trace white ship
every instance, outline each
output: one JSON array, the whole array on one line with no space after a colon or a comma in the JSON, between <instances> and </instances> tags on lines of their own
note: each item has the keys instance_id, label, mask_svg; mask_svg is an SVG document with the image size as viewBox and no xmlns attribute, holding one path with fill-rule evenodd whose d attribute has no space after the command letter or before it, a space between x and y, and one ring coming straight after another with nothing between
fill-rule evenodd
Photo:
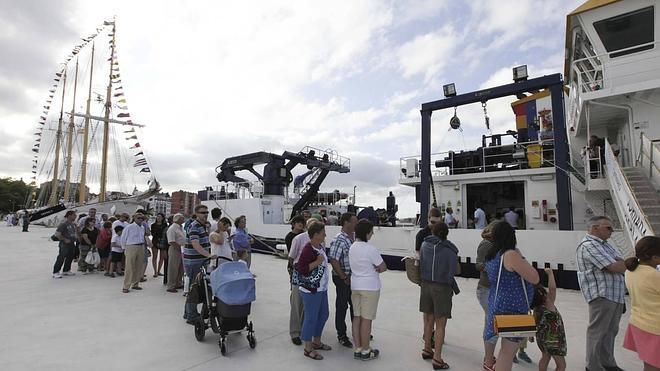
<instances>
[{"instance_id":1,"label":"white ship","mask_svg":"<svg viewBox=\"0 0 660 371\"><path fill-rule=\"evenodd\" d=\"M540 268L548 266L558 270L558 282L561 287L577 288L575 250L585 233L586 220L592 215L609 215L617 227L612 239L625 255L631 255L635 241L660 229L660 198L657 191L660 182L659 151L656 143L660 141L660 53L657 40L660 36L660 27L655 20L659 2L646 0L589 0L567 16L565 65L563 73L528 79L525 65L514 69L513 83L459 95L452 84L445 86L445 99L421 104L422 156L402 157L400 183L418 188L421 225L425 225L427 208L435 205L443 210L451 206L462 225L450 232L450 238L459 248L465 276L477 276L473 266L481 231L467 228L477 202L491 220L512 208L519 214L518 243L527 259ZM290 162L270 162L264 177L249 167L243 168L259 175L256 183L220 176L225 192L217 188L211 193L214 199L202 202L210 207L221 207L228 216L247 215L250 234L273 245L283 239L290 229L286 221L304 204L308 209L318 190L317 178L306 183L313 191L308 195L299 192L290 194ZM430 154L431 112L443 109L455 109L466 104L484 104L493 99L512 96L516 99L512 104L511 129L505 133L484 135L482 146L472 151L452 151ZM377 227L372 242L378 247L391 268L402 268L401 258L413 253L417 227ZM339 227L329 226L327 233L332 236L339 232ZM327 159L332 163L343 164L330 153ZM455 129L460 126L460 120L452 119L451 126ZM242 192L226 192L236 185ZM320 167L308 166L317 173Z\"/></svg>"}]
</instances>

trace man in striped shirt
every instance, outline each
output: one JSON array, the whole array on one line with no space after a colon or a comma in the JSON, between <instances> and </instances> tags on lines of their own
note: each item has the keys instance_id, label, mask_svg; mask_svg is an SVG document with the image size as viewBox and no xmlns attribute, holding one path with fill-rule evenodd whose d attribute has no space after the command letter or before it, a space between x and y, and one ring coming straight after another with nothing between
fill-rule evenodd
<instances>
[{"instance_id":1,"label":"man in striped shirt","mask_svg":"<svg viewBox=\"0 0 660 371\"><path fill-rule=\"evenodd\" d=\"M617 366L614 356L614 342L619 328L619 324L624 308L625 283L624 282L625 264L618 250L607 242L613 231L611 220L605 216L598 216L588 219L588 233L578 246L576 253L578 270L577 275L581 291L589 306L589 323L586 339L586 356L587 370L593 371L612 370L622 370Z\"/></svg>"},{"instance_id":2,"label":"man in striped shirt","mask_svg":"<svg viewBox=\"0 0 660 371\"><path fill-rule=\"evenodd\" d=\"M183 261L185 274L189 277L191 283L203 266L208 264L207 258L216 258L211 254L210 247L209 234L206 225L209 212L207 207L203 205L197 205L194 210L196 217L189 226L187 230L187 242L183 250ZM197 309L197 304L186 302L184 310L184 319L190 324L194 324L200 315Z\"/></svg>"}]
</instances>

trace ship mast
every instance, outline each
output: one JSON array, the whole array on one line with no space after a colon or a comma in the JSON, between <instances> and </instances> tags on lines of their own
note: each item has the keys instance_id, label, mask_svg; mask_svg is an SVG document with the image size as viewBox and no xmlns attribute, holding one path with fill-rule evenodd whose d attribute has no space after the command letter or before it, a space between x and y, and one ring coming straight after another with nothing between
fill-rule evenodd
<instances>
[{"instance_id":1,"label":"ship mast","mask_svg":"<svg viewBox=\"0 0 660 371\"><path fill-rule=\"evenodd\" d=\"M101 172L100 187L99 202L104 202L106 198L107 172L108 160L109 132L109 124L111 105L111 96L113 72L113 67L115 55L115 26L113 21L111 48L109 80L107 88L105 106L105 113L103 125L103 142L102 155Z\"/></svg>"},{"instance_id":2,"label":"ship mast","mask_svg":"<svg viewBox=\"0 0 660 371\"><path fill-rule=\"evenodd\" d=\"M92 87L92 82L94 66L95 42L92 46L90 77L88 95L84 125L83 138L83 148L81 170L81 175L78 192L78 202L83 205L86 201L86 184L87 162L89 140L88 136L89 130Z\"/></svg>"},{"instance_id":3,"label":"ship mast","mask_svg":"<svg viewBox=\"0 0 660 371\"><path fill-rule=\"evenodd\" d=\"M58 182L59 164L61 147L62 133L64 107L64 99L66 88L66 76L67 78L66 67L63 76L63 83L62 100L59 120L58 121L58 129L56 133L56 143L54 167L53 179L51 185L51 191L49 203L50 206L55 206L58 202Z\"/></svg>"},{"instance_id":4,"label":"ship mast","mask_svg":"<svg viewBox=\"0 0 660 371\"><path fill-rule=\"evenodd\" d=\"M64 191L64 196L65 200L68 200L70 196L71 176L72 158L72 153L74 130L75 129L74 122L75 106L77 91L77 80L79 63L78 62L78 57L76 57L75 73L74 78L74 90L72 102L72 106L71 115L68 127L67 146L67 153L65 161L66 171Z\"/></svg>"}]
</instances>

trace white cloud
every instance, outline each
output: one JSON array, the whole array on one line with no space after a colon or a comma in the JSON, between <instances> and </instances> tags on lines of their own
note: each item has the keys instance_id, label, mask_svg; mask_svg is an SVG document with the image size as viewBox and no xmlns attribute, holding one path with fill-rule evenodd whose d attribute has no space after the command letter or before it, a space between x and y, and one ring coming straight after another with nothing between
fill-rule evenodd
<instances>
[{"instance_id":1,"label":"white cloud","mask_svg":"<svg viewBox=\"0 0 660 371\"><path fill-rule=\"evenodd\" d=\"M424 34L416 37L412 40L402 45L397 52L401 69L404 77L412 77L416 75L423 75L426 82L437 76L442 70L452 59L452 52L458 41L458 36L451 26L445 26L437 31Z\"/></svg>"}]
</instances>

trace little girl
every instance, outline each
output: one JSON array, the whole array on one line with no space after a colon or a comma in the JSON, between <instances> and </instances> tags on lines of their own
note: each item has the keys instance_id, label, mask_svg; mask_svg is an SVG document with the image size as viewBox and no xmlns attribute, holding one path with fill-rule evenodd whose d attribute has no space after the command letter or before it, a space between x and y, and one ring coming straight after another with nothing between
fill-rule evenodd
<instances>
[{"instance_id":1,"label":"little girl","mask_svg":"<svg viewBox=\"0 0 660 371\"><path fill-rule=\"evenodd\" d=\"M565 330L561 315L555 306L556 290L556 284L553 272L551 268L544 268L548 278L548 291L540 285L536 286L534 298L532 304L537 325L536 340L538 346L542 353L542 357L539 361L539 371L546 371L551 358L555 361L557 371L562 371L566 370L566 364L565 357L567 353Z\"/></svg>"}]
</instances>

